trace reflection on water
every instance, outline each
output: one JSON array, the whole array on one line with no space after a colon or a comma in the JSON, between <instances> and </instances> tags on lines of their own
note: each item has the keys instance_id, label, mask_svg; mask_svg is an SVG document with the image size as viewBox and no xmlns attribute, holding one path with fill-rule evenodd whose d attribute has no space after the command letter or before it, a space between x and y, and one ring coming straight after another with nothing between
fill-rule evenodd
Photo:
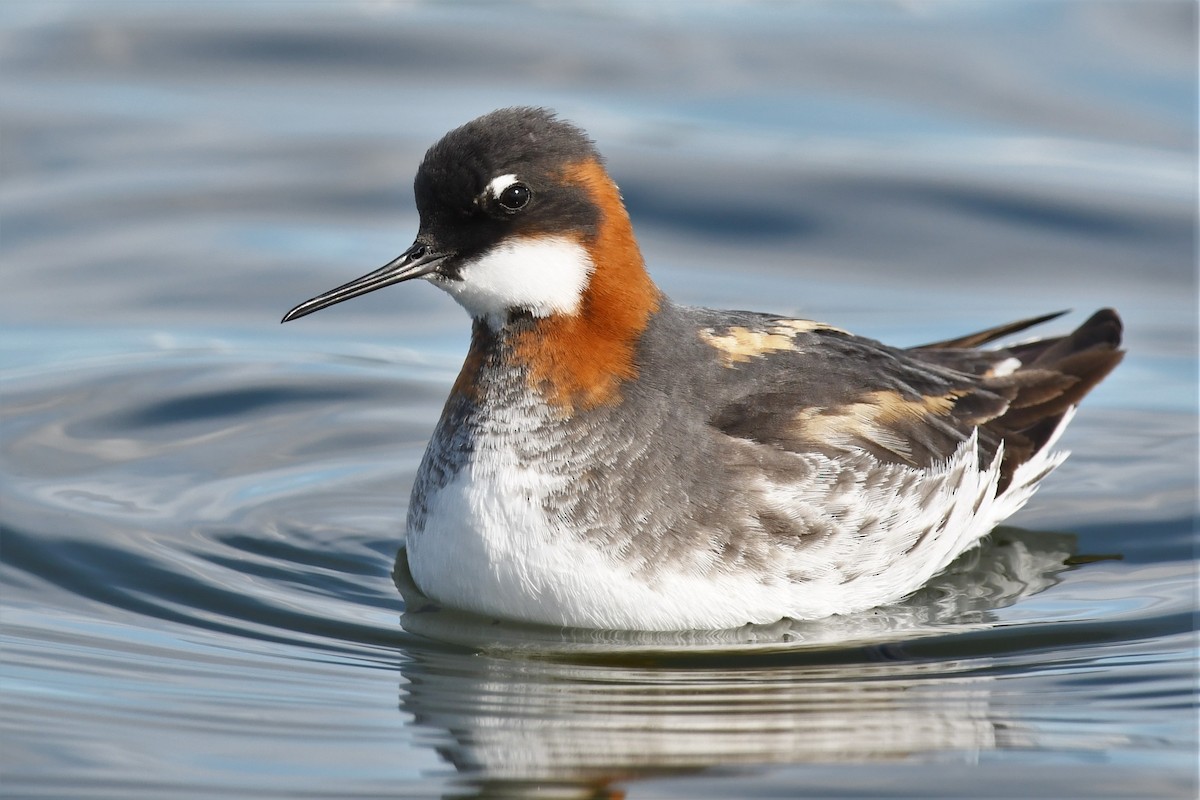
<instances>
[{"instance_id":1,"label":"reflection on water","mask_svg":"<svg viewBox=\"0 0 1200 800\"><path fill-rule=\"evenodd\" d=\"M1128 3L663 4L155 3L0 3L0 215L4 289L0 294L0 781L5 795L86 798L552 796L1196 796L1196 422L1196 4L1188 2ZM416 230L408 184L425 147L452 125L516 102L552 105L595 135L628 201L655 279L679 302L801 314L904 345L1057 309L1119 306L1128 324L1130 356L1082 408L1063 443L1075 453L1015 521L908 601L854 617L698 634L609 634L511 625L433 608L391 577L414 471L466 346L467 322L454 304L428 285L372 295L299 327L277 325L291 304L396 256Z\"/></svg>"},{"instance_id":2,"label":"reflection on water","mask_svg":"<svg viewBox=\"0 0 1200 800\"><path fill-rule=\"evenodd\" d=\"M414 647L412 661L402 665L401 707L465 782L482 796L523 796L539 787L539 796L586 797L623 796L613 785L637 778L750 765L895 761L921 753L947 753L957 760L973 761L980 751L1037 746L1036 734L989 704L995 678L990 659L893 662L888 657L889 642L993 627L994 611L1049 587L1067 567L1075 537L1007 528L964 557L922 591L902 604L853 617L687 633L586 631L510 624L437 608L413 586L402 549L394 576L407 604L402 624L411 633L482 649L489 658L464 660L461 653Z\"/></svg>"},{"instance_id":3,"label":"reflection on water","mask_svg":"<svg viewBox=\"0 0 1200 800\"><path fill-rule=\"evenodd\" d=\"M1036 737L990 707L990 695L997 684L980 662L966 672L952 661L909 664L850 664L843 667L757 666L745 659L734 668L705 668L702 659L685 669L653 665L642 668L569 665L557 661L489 659L463 663L462 659L425 650L403 667L402 707L438 751L482 797L496 793L517 796L535 786L558 786L562 796L599 796L599 788L654 775L771 764L883 762L907 759L918 753L949 753L953 759L971 761L982 750L1036 746Z\"/></svg>"}]
</instances>

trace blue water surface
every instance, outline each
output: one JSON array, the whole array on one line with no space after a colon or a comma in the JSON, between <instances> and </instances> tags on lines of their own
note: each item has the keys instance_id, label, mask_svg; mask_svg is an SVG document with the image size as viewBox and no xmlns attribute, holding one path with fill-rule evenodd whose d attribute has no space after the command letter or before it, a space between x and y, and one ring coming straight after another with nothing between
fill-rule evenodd
<instances>
[{"instance_id":1,"label":"blue water surface","mask_svg":"<svg viewBox=\"0 0 1200 800\"><path fill-rule=\"evenodd\" d=\"M1197 450L1197 8L1195 2L745 3L127 2L17 0L0 6L0 581L1 781L5 797L241 797L1195 797L1197 790L1196 638ZM283 327L278 318L296 303L392 260L416 233L410 182L424 150L448 128L512 103L551 106L592 133L622 188L655 280L679 302L800 314L905 346L1036 314L1073 308L1056 331L1107 305L1126 320L1128 358L1085 402L1062 444L1074 453L1021 514L910 600L862 616L721 632L642 635L532 629L430 609L391 575L415 468L465 350L469 321L451 300L424 283L382 291Z\"/></svg>"}]
</instances>

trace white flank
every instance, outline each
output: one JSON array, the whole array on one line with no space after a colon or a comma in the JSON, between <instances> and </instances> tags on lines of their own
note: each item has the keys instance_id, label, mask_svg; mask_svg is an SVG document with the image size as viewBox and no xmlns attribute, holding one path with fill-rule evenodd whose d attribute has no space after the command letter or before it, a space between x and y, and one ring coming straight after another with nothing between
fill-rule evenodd
<instances>
[{"instance_id":1,"label":"white flank","mask_svg":"<svg viewBox=\"0 0 1200 800\"><path fill-rule=\"evenodd\" d=\"M460 272L461 280L437 280L436 284L447 291L474 317L487 320L495 326L503 320L509 310L526 310L538 317L576 313L594 266L585 248L576 241L561 236L512 239L488 250L478 259L463 265Z\"/></svg>"},{"instance_id":2,"label":"white flank","mask_svg":"<svg viewBox=\"0 0 1200 800\"><path fill-rule=\"evenodd\" d=\"M981 470L974 434L943 464L924 471L894 465L895 474L918 472L917 492L895 493L890 483L870 485L838 480L839 464L823 455L798 456L823 463L826 477L807 485L780 485L764 480L758 490L763 501L794 519L838 517L842 528L814 545L798 549L781 546L771 567L783 570L772 575L700 569L702 558L674 570L666 563L650 578L632 572L628 563L575 535L566 521L546 514L544 499L567 489L568 477L518 454L510 438L519 431L535 435L545 417L541 409L526 407L506 410L476 441L473 457L446 486L427 495L424 527L408 530L408 559L413 578L425 595L448 606L490 616L574 627L628 630L724 629L788 618L810 619L865 610L898 600L914 592L1026 503L1042 478L1068 455L1050 450L1073 414L1067 412L1049 443L1016 471L1006 492L996 495L1001 453Z\"/></svg>"}]
</instances>

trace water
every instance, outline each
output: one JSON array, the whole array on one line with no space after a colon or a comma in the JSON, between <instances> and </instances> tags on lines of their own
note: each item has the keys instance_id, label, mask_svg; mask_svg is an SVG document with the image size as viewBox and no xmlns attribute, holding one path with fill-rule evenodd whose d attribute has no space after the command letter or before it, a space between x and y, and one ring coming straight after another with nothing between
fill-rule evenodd
<instances>
[{"instance_id":1,"label":"water","mask_svg":"<svg viewBox=\"0 0 1200 800\"><path fill-rule=\"evenodd\" d=\"M96 798L460 796L698 797L917 796L1187 797L1196 795L1196 127L1195 4L586 4L567 11L537 4L9 2L0 9L2 372L3 782L5 796ZM414 469L466 346L467 320L449 300L424 284L381 292L281 328L277 319L295 303L392 259L416 231L408 183L424 148L447 129L494 107L516 103L549 104L591 130L623 188L657 281L680 302L801 314L909 345L1057 308L1119 307L1127 320L1129 358L1087 401L1063 442L1075 454L1009 527L906 603L853 618L708 634L615 635L501 626L403 601L391 575Z\"/></svg>"}]
</instances>

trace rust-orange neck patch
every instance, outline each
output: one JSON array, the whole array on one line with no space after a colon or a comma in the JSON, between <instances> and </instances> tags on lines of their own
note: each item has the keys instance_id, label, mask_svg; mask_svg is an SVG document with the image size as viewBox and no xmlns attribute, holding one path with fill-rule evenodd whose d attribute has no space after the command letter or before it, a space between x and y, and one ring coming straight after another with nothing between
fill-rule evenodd
<instances>
[{"instance_id":1,"label":"rust-orange neck patch","mask_svg":"<svg viewBox=\"0 0 1200 800\"><path fill-rule=\"evenodd\" d=\"M660 306L661 293L648 275L626 211L617 188L598 161L591 159L568 166L563 175L564 181L583 187L602 214L596 236L582 241L595 267L576 314L557 314L539 320L514 340L514 356L528 367L532 388L542 393L550 403L569 413L620 401L619 384L638 375L634 357L637 343L651 316Z\"/></svg>"}]
</instances>

